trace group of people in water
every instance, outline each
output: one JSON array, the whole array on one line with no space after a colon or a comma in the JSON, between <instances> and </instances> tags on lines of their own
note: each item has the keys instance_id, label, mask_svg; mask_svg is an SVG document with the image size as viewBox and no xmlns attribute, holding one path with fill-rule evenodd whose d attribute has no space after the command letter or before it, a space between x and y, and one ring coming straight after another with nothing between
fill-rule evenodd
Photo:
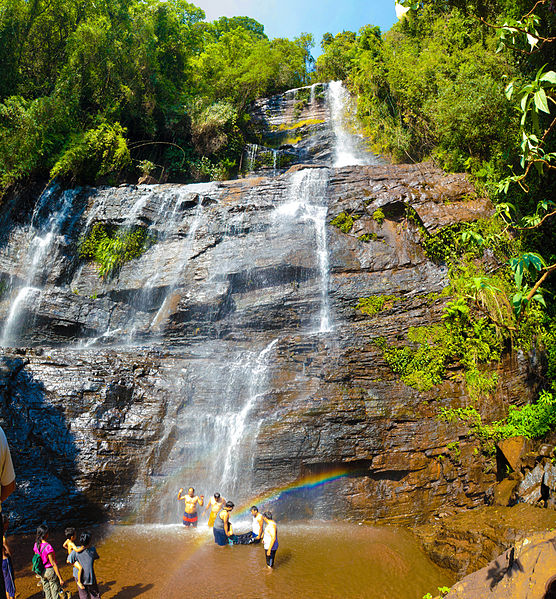
<instances>
[{"instance_id":1,"label":"group of people in water","mask_svg":"<svg viewBox=\"0 0 556 599\"><path fill-rule=\"evenodd\" d=\"M277 526L270 511L266 511L261 514L256 506L252 506L250 510L252 517L252 530L243 534L235 534L229 517L235 505L232 501L226 501L219 493L215 493L203 511L203 515L209 510L208 526L212 527L215 543L220 546L243 544L256 544L262 541L267 565L270 569L274 567L276 553L278 546ZM187 494L183 495L183 487L179 490L177 499L184 502L183 525L187 527L196 527L199 519L198 508L204 506L204 495L196 495L194 488L189 487Z\"/></svg>"},{"instance_id":2,"label":"group of people in water","mask_svg":"<svg viewBox=\"0 0 556 599\"><path fill-rule=\"evenodd\" d=\"M251 531L241 534L235 534L229 517L235 505L232 501L227 501L216 492L204 508L203 515L209 512L208 526L212 528L215 542L218 546L255 544L262 543L268 568L273 568L278 547L277 526L270 511L260 513L256 505L251 507L252 523ZM91 545L92 537L90 531L81 532L78 545L76 528L65 528L65 541L62 546L67 552L67 562L73 565L73 575L76 582L79 599L101 599L94 568L94 561L99 558L96 548ZM38 580L37 584L43 588L45 599L67 599L72 596L71 592L65 589L66 584L59 570L55 555L55 551L49 541L49 530L46 524L42 524L37 529L35 541L33 548L34 556L32 568ZM199 508L204 507L204 495L196 495L192 486L185 495L180 488L177 499L184 502L183 526L196 528L199 518ZM3 573L7 599L15 599L14 571L11 562L11 553L5 534L8 528L8 518L3 516Z\"/></svg>"}]
</instances>

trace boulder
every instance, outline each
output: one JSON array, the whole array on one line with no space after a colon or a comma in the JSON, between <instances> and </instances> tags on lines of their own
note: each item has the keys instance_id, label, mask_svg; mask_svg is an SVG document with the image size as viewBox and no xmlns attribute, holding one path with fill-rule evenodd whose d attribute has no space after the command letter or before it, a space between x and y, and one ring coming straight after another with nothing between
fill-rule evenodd
<instances>
[{"instance_id":1,"label":"boulder","mask_svg":"<svg viewBox=\"0 0 556 599\"><path fill-rule=\"evenodd\" d=\"M494 505L501 506L509 506L513 501L516 488L519 484L519 480L512 479L508 478L503 480L496 485L494 489L493 501Z\"/></svg>"},{"instance_id":2,"label":"boulder","mask_svg":"<svg viewBox=\"0 0 556 599\"><path fill-rule=\"evenodd\" d=\"M534 505L541 500L542 484L544 476L544 469L541 464L537 464L534 469L528 472L519 486L517 491L518 501L527 503Z\"/></svg>"},{"instance_id":3,"label":"boulder","mask_svg":"<svg viewBox=\"0 0 556 599\"><path fill-rule=\"evenodd\" d=\"M522 503L511 507L489 506L468 510L441 518L429 524L414 528L414 532L420 539L426 552L435 563L456 573L459 577L463 577L485 566L492 560L521 540L533 534L542 533L556 528L556 512Z\"/></svg>"},{"instance_id":4,"label":"boulder","mask_svg":"<svg viewBox=\"0 0 556 599\"><path fill-rule=\"evenodd\" d=\"M512 469L516 472L520 470L521 466L521 460L527 448L527 441L525 437L521 436L516 436L501 441L496 445Z\"/></svg>"},{"instance_id":5,"label":"boulder","mask_svg":"<svg viewBox=\"0 0 556 599\"><path fill-rule=\"evenodd\" d=\"M550 495L553 496L556 492L556 465L550 461L545 463L544 470L544 474L543 483L548 489Z\"/></svg>"},{"instance_id":6,"label":"boulder","mask_svg":"<svg viewBox=\"0 0 556 599\"><path fill-rule=\"evenodd\" d=\"M469 575L452 587L444 599L550 599L555 596L556 586L556 534L552 532L544 532L531 535L514 545L483 568Z\"/></svg>"}]
</instances>

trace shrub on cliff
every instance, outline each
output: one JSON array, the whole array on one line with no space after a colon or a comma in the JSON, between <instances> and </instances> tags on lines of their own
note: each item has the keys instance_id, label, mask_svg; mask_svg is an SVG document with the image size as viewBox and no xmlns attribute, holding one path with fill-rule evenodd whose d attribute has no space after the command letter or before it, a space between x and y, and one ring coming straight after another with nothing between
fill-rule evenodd
<instances>
[{"instance_id":1,"label":"shrub on cliff","mask_svg":"<svg viewBox=\"0 0 556 599\"><path fill-rule=\"evenodd\" d=\"M81 242L79 249L80 257L91 261L97 264L100 277L105 278L110 277L115 273L126 263L142 255L154 241L145 228L137 227L130 229L121 229L98 222L92 228L87 235Z\"/></svg>"},{"instance_id":2,"label":"shrub on cliff","mask_svg":"<svg viewBox=\"0 0 556 599\"><path fill-rule=\"evenodd\" d=\"M59 177L79 183L93 183L103 177L112 173L116 174L128 166L131 162L129 150L124 136L126 132L119 123L110 124L104 123L98 127L72 137L60 157L51 170L50 175L52 179Z\"/></svg>"}]
</instances>

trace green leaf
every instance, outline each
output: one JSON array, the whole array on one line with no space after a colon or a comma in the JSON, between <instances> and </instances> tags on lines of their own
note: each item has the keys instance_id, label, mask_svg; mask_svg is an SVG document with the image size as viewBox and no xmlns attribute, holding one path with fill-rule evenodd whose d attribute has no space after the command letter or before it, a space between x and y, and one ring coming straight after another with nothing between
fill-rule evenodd
<instances>
[{"instance_id":1,"label":"green leaf","mask_svg":"<svg viewBox=\"0 0 556 599\"><path fill-rule=\"evenodd\" d=\"M517 287L520 288L522 283L524 267L522 261L514 257L510 262L510 266L514 273L514 279Z\"/></svg>"},{"instance_id":2,"label":"green leaf","mask_svg":"<svg viewBox=\"0 0 556 599\"><path fill-rule=\"evenodd\" d=\"M549 72L543 74L540 78L539 81L541 81L549 83L553 85L556 85L556 72L554 71L547 71Z\"/></svg>"},{"instance_id":3,"label":"green leaf","mask_svg":"<svg viewBox=\"0 0 556 599\"><path fill-rule=\"evenodd\" d=\"M550 110L548 106L547 97L545 91L541 87L534 95L535 106L536 106L538 110L541 110L546 113L550 113Z\"/></svg>"},{"instance_id":4,"label":"green leaf","mask_svg":"<svg viewBox=\"0 0 556 599\"><path fill-rule=\"evenodd\" d=\"M546 308L546 304L543 296L541 292L537 292L531 299L539 303L545 308Z\"/></svg>"},{"instance_id":5,"label":"green leaf","mask_svg":"<svg viewBox=\"0 0 556 599\"><path fill-rule=\"evenodd\" d=\"M514 90L514 83L513 81L509 83L505 89L505 94L508 100L511 100Z\"/></svg>"},{"instance_id":6,"label":"green leaf","mask_svg":"<svg viewBox=\"0 0 556 599\"><path fill-rule=\"evenodd\" d=\"M511 301L515 314L519 316L523 308L526 303L526 296L522 292L518 292L512 296Z\"/></svg>"},{"instance_id":7,"label":"green leaf","mask_svg":"<svg viewBox=\"0 0 556 599\"><path fill-rule=\"evenodd\" d=\"M532 267L539 271L546 266L543 258L538 253L529 253L523 254L522 258L527 267L533 266Z\"/></svg>"}]
</instances>

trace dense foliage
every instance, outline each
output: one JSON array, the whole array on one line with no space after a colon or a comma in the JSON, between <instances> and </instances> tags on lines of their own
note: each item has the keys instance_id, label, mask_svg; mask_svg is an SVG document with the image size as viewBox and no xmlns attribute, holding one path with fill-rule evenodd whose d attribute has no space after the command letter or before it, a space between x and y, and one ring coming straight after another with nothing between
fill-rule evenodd
<instances>
[{"instance_id":1,"label":"dense foliage","mask_svg":"<svg viewBox=\"0 0 556 599\"><path fill-rule=\"evenodd\" d=\"M261 24L247 17L221 18L209 24L202 10L183 0L0 0L0 193L10 185L33 176L60 177L77 182L114 181L147 173L163 179L170 177L176 180L222 178L234 173L250 126L244 109L255 98L303 85L307 81L312 37L306 34L295 40L268 39Z\"/></svg>"}]
</instances>

